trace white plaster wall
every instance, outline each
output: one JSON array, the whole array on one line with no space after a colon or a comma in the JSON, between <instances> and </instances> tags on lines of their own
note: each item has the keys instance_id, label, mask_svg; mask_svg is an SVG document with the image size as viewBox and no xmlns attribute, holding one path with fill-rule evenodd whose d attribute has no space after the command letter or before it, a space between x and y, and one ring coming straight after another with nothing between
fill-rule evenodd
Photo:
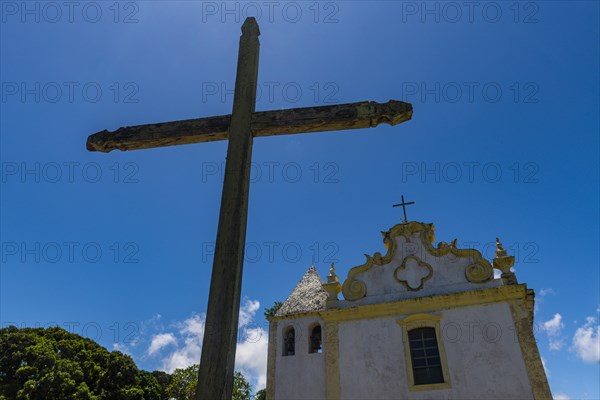
<instances>
[{"instance_id":1,"label":"white plaster wall","mask_svg":"<svg viewBox=\"0 0 600 400\"><path fill-rule=\"evenodd\" d=\"M441 327L451 384L449 389L409 392L408 387L404 349L402 342L402 330L396 321L405 316L339 323L339 332L341 395L342 399L478 399L533 399L532 392L519 344L516 337L508 304L502 303L442 311Z\"/></svg>"},{"instance_id":2,"label":"white plaster wall","mask_svg":"<svg viewBox=\"0 0 600 400\"><path fill-rule=\"evenodd\" d=\"M286 320L278 322L277 333L277 340L278 346L275 367L275 396L276 400L320 399L326 399L326 371L325 367L326 331L323 321L316 316L306 317ZM323 353L309 353L310 328L317 322L321 325L323 349ZM295 356L283 356L283 334L289 325L294 326L296 338Z\"/></svg>"},{"instance_id":3,"label":"white plaster wall","mask_svg":"<svg viewBox=\"0 0 600 400\"><path fill-rule=\"evenodd\" d=\"M340 377L341 395L342 399L394 399L405 398L399 395L406 392L405 371L401 331L399 325L395 322L396 318L355 321L339 324Z\"/></svg>"}]
</instances>

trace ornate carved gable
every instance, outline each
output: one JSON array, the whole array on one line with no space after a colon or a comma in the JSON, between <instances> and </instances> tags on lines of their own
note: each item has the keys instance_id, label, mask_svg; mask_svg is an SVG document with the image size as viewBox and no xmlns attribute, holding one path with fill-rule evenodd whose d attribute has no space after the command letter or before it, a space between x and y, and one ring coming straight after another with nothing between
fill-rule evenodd
<instances>
[{"instance_id":1,"label":"ornate carved gable","mask_svg":"<svg viewBox=\"0 0 600 400\"><path fill-rule=\"evenodd\" d=\"M428 296L435 294L457 292L501 285L499 281L493 281L493 266L484 259L479 251L472 249L458 249L455 242L448 244L441 241L436 248L431 244L435 241L433 224L414 222L395 225L391 230L382 233L384 245L387 250L385 256L378 252L372 256L366 255L367 261L362 265L352 268L343 284L342 291L344 298L348 301L354 302L362 300L366 302L377 301L391 301L400 298Z\"/></svg>"}]
</instances>

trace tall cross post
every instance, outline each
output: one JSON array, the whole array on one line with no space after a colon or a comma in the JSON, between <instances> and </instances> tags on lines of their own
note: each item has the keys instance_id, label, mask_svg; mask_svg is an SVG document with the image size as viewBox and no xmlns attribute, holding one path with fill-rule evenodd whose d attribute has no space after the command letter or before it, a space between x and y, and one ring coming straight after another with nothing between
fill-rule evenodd
<instances>
[{"instance_id":1,"label":"tall cross post","mask_svg":"<svg viewBox=\"0 0 600 400\"><path fill-rule=\"evenodd\" d=\"M338 105L255 112L259 51L259 27L253 16L244 21L240 40L233 109L232 115L226 115L119 128L114 133L105 130L88 136L86 146L89 151L109 152L116 149L123 151L224 140L229 140L215 251L196 396L198 400L230 400L232 395L237 333L239 314L244 253L248 208L252 146L254 137L329 131L375 127L381 123L393 125L412 119L412 104L393 100L383 104L369 101Z\"/></svg>"},{"instance_id":2,"label":"tall cross post","mask_svg":"<svg viewBox=\"0 0 600 400\"><path fill-rule=\"evenodd\" d=\"M402 202L400 204L396 204L391 207L397 207L401 206L403 210L404 219L404 223L406 223L408 222L406 212L406 206L409 205L415 204L415 202L414 201L410 202L405 202L403 194L401 197Z\"/></svg>"},{"instance_id":3,"label":"tall cross post","mask_svg":"<svg viewBox=\"0 0 600 400\"><path fill-rule=\"evenodd\" d=\"M251 129L251 117L255 110L259 55L259 28L255 18L247 18L243 25L239 46L237 71L232 115L229 130L229 139L220 212L205 326L197 390L197 399L231 399L235 359L242 279L243 264L247 222L251 159L253 140Z\"/></svg>"}]
</instances>

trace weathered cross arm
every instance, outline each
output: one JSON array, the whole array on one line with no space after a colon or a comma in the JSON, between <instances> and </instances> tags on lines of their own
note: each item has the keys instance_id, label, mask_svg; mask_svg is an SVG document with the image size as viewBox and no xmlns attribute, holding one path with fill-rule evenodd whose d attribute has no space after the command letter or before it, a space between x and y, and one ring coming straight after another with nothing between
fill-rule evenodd
<instances>
[{"instance_id":1,"label":"weathered cross arm","mask_svg":"<svg viewBox=\"0 0 600 400\"><path fill-rule=\"evenodd\" d=\"M252 118L252 132L254 137L366 128L374 127L381 123L395 125L412 119L412 104L390 99L386 104L367 101L347 104L255 112ZM123 151L224 140L228 139L228 131L232 115L219 116L143 125L120 128L113 132L106 130L90 135L87 140L87 150L92 151L109 152L116 149Z\"/></svg>"}]
</instances>

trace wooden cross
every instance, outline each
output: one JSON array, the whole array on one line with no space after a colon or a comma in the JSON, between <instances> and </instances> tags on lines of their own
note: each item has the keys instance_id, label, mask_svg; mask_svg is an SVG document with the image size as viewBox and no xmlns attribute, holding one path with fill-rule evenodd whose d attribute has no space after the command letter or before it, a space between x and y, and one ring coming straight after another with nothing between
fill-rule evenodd
<instances>
[{"instance_id":1,"label":"wooden cross","mask_svg":"<svg viewBox=\"0 0 600 400\"><path fill-rule=\"evenodd\" d=\"M404 219L404 223L406 223L408 222L406 213L406 209L405 206L415 204L415 202L414 201L410 202L405 202L403 194L401 197L402 201L402 203L393 205L392 207L396 207L401 206L403 209Z\"/></svg>"},{"instance_id":2,"label":"wooden cross","mask_svg":"<svg viewBox=\"0 0 600 400\"><path fill-rule=\"evenodd\" d=\"M369 102L259 112L255 112L259 51L259 28L255 19L249 16L242 25L232 114L219 116L120 128L114 132L102 131L89 136L87 140L87 149L91 151L131 150L224 140L229 139L222 196L202 350L197 393L197 400L227 400L231 398L232 392L246 230L252 147L254 137L374 127L381 123L395 125L412 118L412 104L392 100L384 104Z\"/></svg>"}]
</instances>

